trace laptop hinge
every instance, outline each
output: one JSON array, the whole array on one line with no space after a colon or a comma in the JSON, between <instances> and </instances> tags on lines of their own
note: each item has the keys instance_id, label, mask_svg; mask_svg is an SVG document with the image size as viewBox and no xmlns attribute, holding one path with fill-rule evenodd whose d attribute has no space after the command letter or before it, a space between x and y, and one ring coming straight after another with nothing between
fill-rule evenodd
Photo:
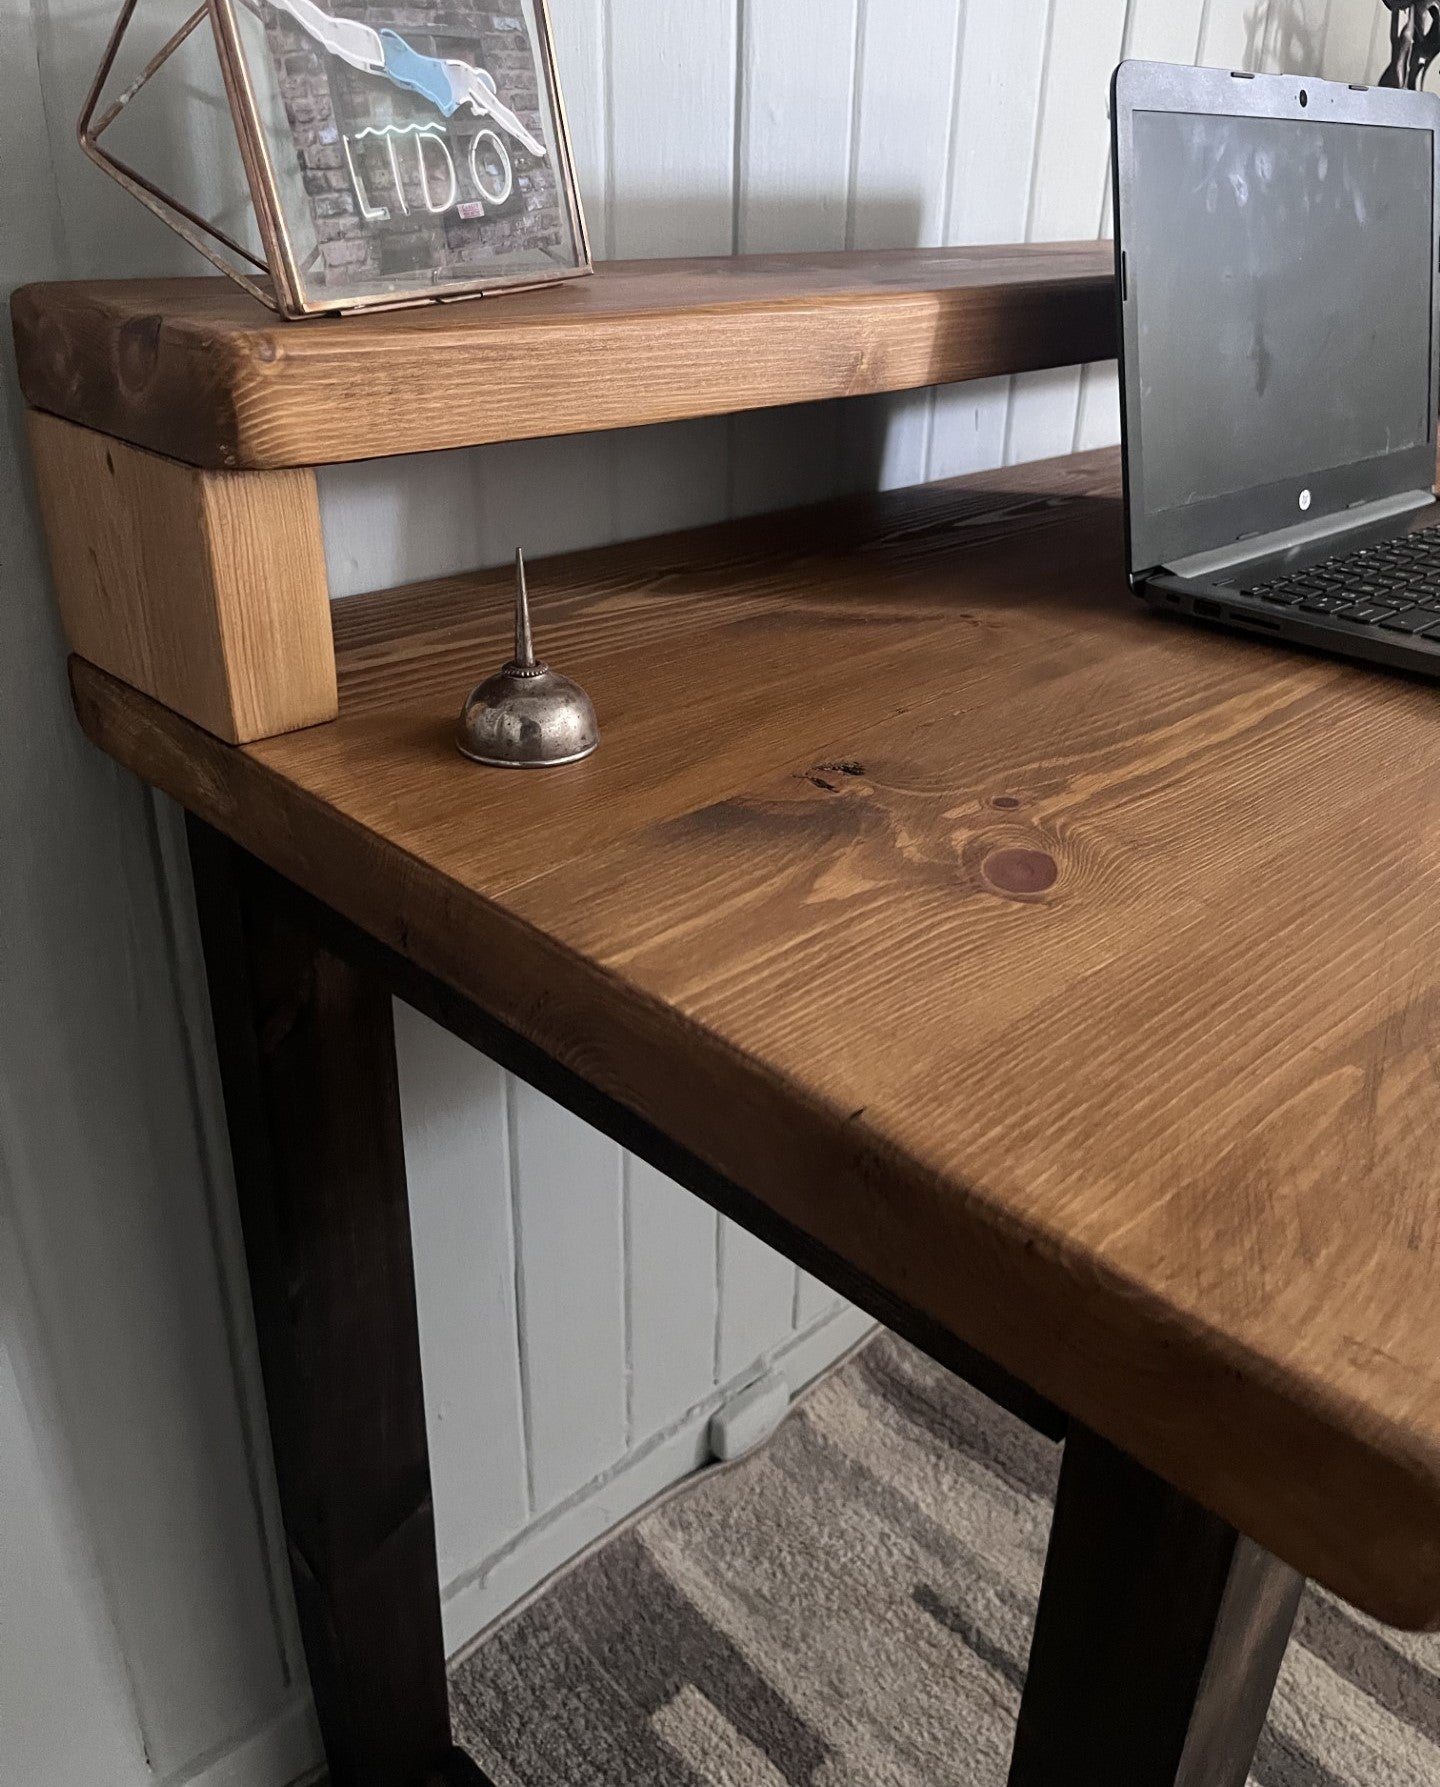
<instances>
[{"instance_id":1,"label":"laptop hinge","mask_svg":"<svg viewBox=\"0 0 1440 1787\"><path fill-rule=\"evenodd\" d=\"M1262 534L1247 536L1224 547L1198 553L1166 563L1166 572L1187 579L1202 579L1238 564L1248 563L1334 536L1394 519L1435 502L1435 495L1429 489L1405 492L1355 505L1337 513Z\"/></svg>"}]
</instances>

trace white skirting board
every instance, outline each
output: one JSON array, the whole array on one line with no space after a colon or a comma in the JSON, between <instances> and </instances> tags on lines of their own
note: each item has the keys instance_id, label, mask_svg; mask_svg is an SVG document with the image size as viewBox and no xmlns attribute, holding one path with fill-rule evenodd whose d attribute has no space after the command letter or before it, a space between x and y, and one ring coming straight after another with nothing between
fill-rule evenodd
<instances>
[{"instance_id":1,"label":"white skirting board","mask_svg":"<svg viewBox=\"0 0 1440 1787\"><path fill-rule=\"evenodd\" d=\"M706 1398L670 1429L626 1456L614 1469L541 1518L477 1569L445 1587L443 1611L446 1649L452 1657L508 1609L598 1539L665 1490L706 1465L711 1456L707 1435L711 1416L737 1386L730 1385ZM792 1397L874 1330L875 1323L861 1311L843 1303L815 1327L777 1350L769 1364L786 1378Z\"/></svg>"},{"instance_id":2,"label":"white skirting board","mask_svg":"<svg viewBox=\"0 0 1440 1787\"><path fill-rule=\"evenodd\" d=\"M212 1755L204 1756L158 1783L156 1787L256 1787L257 1783L274 1783L278 1787L323 1787L329 1776L323 1765L319 1731L308 1689L298 1687L275 1713L254 1730L220 1746Z\"/></svg>"},{"instance_id":3,"label":"white skirting board","mask_svg":"<svg viewBox=\"0 0 1440 1787\"><path fill-rule=\"evenodd\" d=\"M733 1383L707 1397L671 1428L628 1455L618 1466L536 1521L476 1569L445 1588L442 1608L446 1651L452 1658L470 1647L476 1637L622 1522L711 1462L707 1434L711 1416L738 1388ZM256 1728L167 1778L159 1787L308 1787L324 1780L318 1731L308 1693L299 1687L278 1711ZM767 1364L786 1378L792 1398L875 1331L874 1321L849 1305L837 1303L829 1316L776 1351Z\"/></svg>"}]
</instances>

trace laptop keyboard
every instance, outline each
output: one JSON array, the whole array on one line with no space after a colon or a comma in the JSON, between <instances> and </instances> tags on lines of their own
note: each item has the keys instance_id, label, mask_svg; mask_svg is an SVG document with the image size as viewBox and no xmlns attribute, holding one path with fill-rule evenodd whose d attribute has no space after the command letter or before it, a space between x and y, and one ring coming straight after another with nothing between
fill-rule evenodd
<instances>
[{"instance_id":1,"label":"laptop keyboard","mask_svg":"<svg viewBox=\"0 0 1440 1787\"><path fill-rule=\"evenodd\" d=\"M1336 556L1281 579L1252 585L1241 593L1293 611L1324 616L1335 620L1440 641L1440 528L1432 528Z\"/></svg>"}]
</instances>

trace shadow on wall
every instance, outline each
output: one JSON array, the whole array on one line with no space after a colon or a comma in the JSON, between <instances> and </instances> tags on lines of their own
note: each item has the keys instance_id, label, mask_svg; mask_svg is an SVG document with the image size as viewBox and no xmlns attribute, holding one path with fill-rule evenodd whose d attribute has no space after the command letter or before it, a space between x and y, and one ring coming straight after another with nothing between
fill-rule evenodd
<instances>
[{"instance_id":1,"label":"shadow on wall","mask_svg":"<svg viewBox=\"0 0 1440 1787\"><path fill-rule=\"evenodd\" d=\"M154 807L138 785L83 740L70 713L62 642L41 556L9 346L0 356L0 532L4 539L5 600L0 605L0 838L0 927L8 944L0 954L0 1191L17 1244L0 1266L0 1299L50 1497L87 1546L77 1570L98 1605L94 1630L115 1632L157 1778L249 1728L259 1711L295 1698L282 1664L271 1562L255 1513L264 1474L235 1415L233 1338L216 1266L216 1225L227 1221L223 1193L207 1175L169 948L171 919L158 890L153 853L161 847ZM24 224L0 209L0 255L6 262ZM175 1608L197 1609L191 1628L176 1629ZM56 271L33 260L15 272Z\"/></svg>"},{"instance_id":2,"label":"shadow on wall","mask_svg":"<svg viewBox=\"0 0 1440 1787\"><path fill-rule=\"evenodd\" d=\"M1273 71L1291 73L1311 73L1320 67L1323 33L1315 28L1303 0L1270 0L1269 6L1257 5L1246 20L1247 44L1245 67L1258 67L1262 58Z\"/></svg>"},{"instance_id":3,"label":"shadow on wall","mask_svg":"<svg viewBox=\"0 0 1440 1787\"><path fill-rule=\"evenodd\" d=\"M174 957L176 919L156 864L177 842L172 816L82 738L70 711L61 634L43 559L7 325L0 351L0 521L5 597L0 610L0 933L0 1231L15 1237L0 1264L0 1306L49 1500L73 1543L98 1669L83 1685L117 1683L106 1707L135 1754L107 1756L103 1777L116 1783L171 1776L264 1723L289 1775L315 1757L281 1556L266 1525L269 1481L243 1295L233 1211L187 1031L205 1020L185 1006ZM71 132L118 4L105 10L49 0L8 13L3 86L11 177L0 196L0 297L34 279L206 271L204 262L82 157ZM229 119L177 61L177 89L141 95L127 146L143 169L221 206L235 203L244 181ZM128 70L143 63L182 15L166 0L158 17L141 8ZM47 1716L58 1736L66 1720L59 1700Z\"/></svg>"},{"instance_id":4,"label":"shadow on wall","mask_svg":"<svg viewBox=\"0 0 1440 1787\"><path fill-rule=\"evenodd\" d=\"M901 448L906 419L924 399L921 393L849 398L740 415L731 424L730 514L745 514L910 481L925 474ZM794 253L822 247L834 213L844 216L846 197L839 191L747 200L749 209L763 218L764 239L785 241ZM866 249L896 249L920 247L921 195L896 192L865 197L862 232L853 216L844 221L847 241L862 240Z\"/></svg>"}]
</instances>

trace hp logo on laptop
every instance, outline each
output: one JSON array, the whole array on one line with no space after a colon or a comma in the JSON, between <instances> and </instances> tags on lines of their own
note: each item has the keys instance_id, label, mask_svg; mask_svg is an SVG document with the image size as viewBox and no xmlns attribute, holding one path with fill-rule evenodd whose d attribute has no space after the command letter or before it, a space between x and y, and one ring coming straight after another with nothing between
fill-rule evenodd
<instances>
[{"instance_id":1,"label":"hp logo on laptop","mask_svg":"<svg viewBox=\"0 0 1440 1787\"><path fill-rule=\"evenodd\" d=\"M1303 511L1308 511L1311 505L1311 492L1307 487L1300 491L1298 499L1299 508Z\"/></svg>"}]
</instances>

